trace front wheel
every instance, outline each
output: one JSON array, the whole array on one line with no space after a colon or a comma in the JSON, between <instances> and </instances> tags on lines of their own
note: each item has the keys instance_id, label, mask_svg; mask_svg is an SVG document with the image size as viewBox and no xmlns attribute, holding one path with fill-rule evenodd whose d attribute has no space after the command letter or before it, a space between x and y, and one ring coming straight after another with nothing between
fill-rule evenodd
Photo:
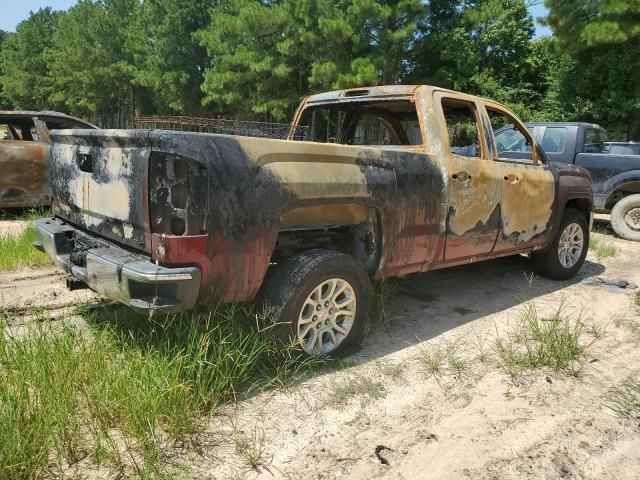
<instances>
[{"instance_id":1,"label":"front wheel","mask_svg":"<svg viewBox=\"0 0 640 480\"><path fill-rule=\"evenodd\" d=\"M589 243L589 231L587 221L583 213L576 209L568 208L564 213L558 233L550 248L543 252L534 253L532 257L536 271L546 277L554 279L563 280L573 277L581 268L585 260Z\"/></svg>"},{"instance_id":2,"label":"front wheel","mask_svg":"<svg viewBox=\"0 0 640 480\"><path fill-rule=\"evenodd\" d=\"M294 256L276 267L276 271L269 277L261 295L263 304L274 314L277 323L276 328L280 338L285 341L294 341L299 349L307 356L320 356L325 355L338 356L348 354L359 348L367 329L369 309L373 293L371 283L363 266L352 257L338 252L325 250L313 250Z\"/></svg>"},{"instance_id":3,"label":"front wheel","mask_svg":"<svg viewBox=\"0 0 640 480\"><path fill-rule=\"evenodd\" d=\"M623 239L635 241L640 241L640 194L634 194L623 198L615 204L611 212L611 224L616 234Z\"/></svg>"}]
</instances>

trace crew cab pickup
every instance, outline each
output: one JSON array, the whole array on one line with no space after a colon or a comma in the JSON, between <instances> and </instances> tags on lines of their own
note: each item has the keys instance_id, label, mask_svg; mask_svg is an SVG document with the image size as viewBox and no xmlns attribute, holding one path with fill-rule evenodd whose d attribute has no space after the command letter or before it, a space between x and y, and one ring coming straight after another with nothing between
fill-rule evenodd
<instances>
[{"instance_id":1,"label":"crew cab pickup","mask_svg":"<svg viewBox=\"0 0 640 480\"><path fill-rule=\"evenodd\" d=\"M366 329L372 291L371 280L442 268L521 253L531 254L536 269L547 276L566 280L581 268L588 248L592 205L591 183L587 172L578 167L552 164L526 128L511 111L496 102L435 87L398 85L352 89L319 94L304 99L296 114L293 127L304 127L305 138L293 141L159 130L55 130L50 158L54 217L37 221L41 248L71 275L71 285L83 283L107 297L114 298L142 312L157 311L174 312L217 301L248 301L258 298L272 310L286 337L293 337L307 355L340 354L360 344ZM497 145L494 131L510 123L513 139L519 136L527 147L515 153Z\"/></svg>"},{"instance_id":2,"label":"crew cab pickup","mask_svg":"<svg viewBox=\"0 0 640 480\"><path fill-rule=\"evenodd\" d=\"M595 124L571 122L533 122L525 124L551 160L556 163L573 164L584 168L590 172L593 184L594 200L594 208L597 213L610 213L612 226L617 235L628 240L640 241L640 143L606 142L606 131Z\"/></svg>"},{"instance_id":3,"label":"crew cab pickup","mask_svg":"<svg viewBox=\"0 0 640 480\"><path fill-rule=\"evenodd\" d=\"M80 119L56 112L8 111L0 111L0 208L22 208L49 204L49 189L47 159L50 141L49 130L59 128L97 128Z\"/></svg>"}]
</instances>

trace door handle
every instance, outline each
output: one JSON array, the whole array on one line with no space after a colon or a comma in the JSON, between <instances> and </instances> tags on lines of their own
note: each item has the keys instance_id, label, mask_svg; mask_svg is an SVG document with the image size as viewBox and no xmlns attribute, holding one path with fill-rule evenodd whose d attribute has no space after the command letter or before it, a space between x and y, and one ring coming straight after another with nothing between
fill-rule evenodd
<instances>
[{"instance_id":1,"label":"door handle","mask_svg":"<svg viewBox=\"0 0 640 480\"><path fill-rule=\"evenodd\" d=\"M452 174L452 179L455 180L462 182L466 181L471 180L472 176L466 172L462 171L457 173Z\"/></svg>"},{"instance_id":2,"label":"door handle","mask_svg":"<svg viewBox=\"0 0 640 480\"><path fill-rule=\"evenodd\" d=\"M520 181L520 177L515 175L516 174L509 174L504 176L504 180L510 183L514 184Z\"/></svg>"}]
</instances>

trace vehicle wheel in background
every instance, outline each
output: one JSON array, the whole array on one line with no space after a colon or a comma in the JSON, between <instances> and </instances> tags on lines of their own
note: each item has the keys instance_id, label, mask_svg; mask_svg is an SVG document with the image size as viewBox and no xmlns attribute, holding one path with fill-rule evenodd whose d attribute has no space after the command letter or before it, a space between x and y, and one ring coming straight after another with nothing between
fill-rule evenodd
<instances>
[{"instance_id":1,"label":"vehicle wheel in background","mask_svg":"<svg viewBox=\"0 0 640 480\"><path fill-rule=\"evenodd\" d=\"M564 280L572 277L579 271L583 264L588 250L589 242L589 230L587 220L582 212L572 208L567 208L564 213L558 233L551 246L547 251L534 253L532 257L536 271L542 275L553 279Z\"/></svg>"},{"instance_id":2,"label":"vehicle wheel in background","mask_svg":"<svg viewBox=\"0 0 640 480\"><path fill-rule=\"evenodd\" d=\"M354 352L359 348L367 329L369 312L373 291L370 280L363 266L352 257L335 251L323 250L314 250L296 255L277 267L275 272L267 278L261 294L262 304L271 309L276 321L276 330L280 338L285 341L294 340L304 354L308 356L318 356L323 355L340 356Z\"/></svg>"},{"instance_id":3,"label":"vehicle wheel in background","mask_svg":"<svg viewBox=\"0 0 640 480\"><path fill-rule=\"evenodd\" d=\"M623 239L635 241L640 241L640 194L635 194L624 197L615 204L611 212L611 225L616 234Z\"/></svg>"}]
</instances>

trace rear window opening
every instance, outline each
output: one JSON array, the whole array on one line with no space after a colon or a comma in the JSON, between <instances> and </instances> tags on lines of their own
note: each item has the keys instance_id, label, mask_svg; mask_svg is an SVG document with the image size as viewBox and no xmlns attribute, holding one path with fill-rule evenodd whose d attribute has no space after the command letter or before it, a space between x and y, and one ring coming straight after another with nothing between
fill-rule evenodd
<instances>
[{"instance_id":1,"label":"rear window opening","mask_svg":"<svg viewBox=\"0 0 640 480\"><path fill-rule=\"evenodd\" d=\"M307 107L303 113L299 125L305 127L306 133L300 140L324 143L334 143L348 145L385 146L420 145L424 144L414 101L406 100L388 100L346 103L327 104Z\"/></svg>"}]
</instances>

